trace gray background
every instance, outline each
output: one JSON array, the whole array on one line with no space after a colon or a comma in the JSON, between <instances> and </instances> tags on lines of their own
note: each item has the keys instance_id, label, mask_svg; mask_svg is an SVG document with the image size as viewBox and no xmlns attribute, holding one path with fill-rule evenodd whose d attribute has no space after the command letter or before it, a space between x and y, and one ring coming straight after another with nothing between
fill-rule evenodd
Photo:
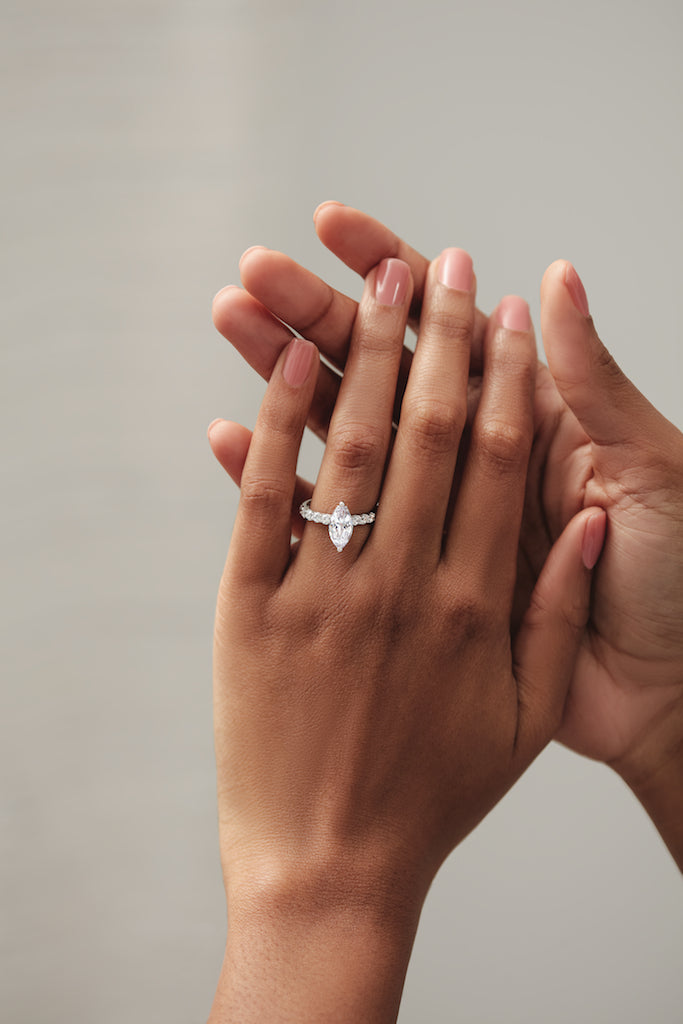
<instances>
[{"instance_id":1,"label":"gray background","mask_svg":"<svg viewBox=\"0 0 683 1024\"><path fill-rule=\"evenodd\" d=\"M558 255L573 259L585 281L598 327L627 371L670 418L682 425L680 323L682 208L682 8L678 0L637 3L495 3L154 0L9 2L2 0L2 263L3 568L2 803L1 1017L8 1022L168 1023L204 1020L212 998L226 933L216 834L210 691L213 605L237 495L209 452L204 428L218 414L253 424L262 386L211 328L209 312L213 292L237 278L238 256L252 242L281 248L356 295L360 286L316 241L310 216L319 200L337 198L375 213L429 255L454 243L473 252L485 310L510 290L530 296L536 323L541 272ZM553 746L443 868L426 907L403 998L402 1022L680 1022L683 1014L683 896L678 871L637 803L608 770ZM313 470L320 448L309 442L303 461Z\"/></svg>"}]
</instances>

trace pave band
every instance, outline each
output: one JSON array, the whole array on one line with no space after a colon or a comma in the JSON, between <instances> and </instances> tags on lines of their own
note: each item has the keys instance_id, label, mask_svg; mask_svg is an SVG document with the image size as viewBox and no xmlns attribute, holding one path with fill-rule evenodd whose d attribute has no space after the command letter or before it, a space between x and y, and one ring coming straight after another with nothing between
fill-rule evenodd
<instances>
[{"instance_id":1,"label":"pave band","mask_svg":"<svg viewBox=\"0 0 683 1024\"><path fill-rule=\"evenodd\" d=\"M344 548L350 539L355 526L370 525L376 520L376 511L352 515L344 502L339 502L332 513L317 512L310 508L310 498L301 504L299 510L301 517L308 521L328 526L330 539L339 553Z\"/></svg>"}]
</instances>

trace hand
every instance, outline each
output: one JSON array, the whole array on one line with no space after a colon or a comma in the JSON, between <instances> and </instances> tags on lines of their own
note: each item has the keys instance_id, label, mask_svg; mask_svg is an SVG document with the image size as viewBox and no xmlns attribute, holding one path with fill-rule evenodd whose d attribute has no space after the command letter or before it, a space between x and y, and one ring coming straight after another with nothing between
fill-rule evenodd
<instances>
[{"instance_id":1,"label":"hand","mask_svg":"<svg viewBox=\"0 0 683 1024\"><path fill-rule=\"evenodd\" d=\"M441 862L494 805L557 731L588 610L591 574L583 560L599 549L606 518L600 509L583 510L567 525L542 570L513 645L509 632L527 462L532 443L535 347L525 302L512 296L503 301L484 342L483 389L456 488L453 482L467 407L468 370L475 317L471 260L459 250L449 250L426 273L420 331L390 457L392 414L412 285L406 263L391 259L370 272L351 334L345 370L311 507L330 512L341 498L355 514L379 506L374 527L357 526L343 552L336 552L323 525L307 523L300 542L290 547L290 524L298 449L318 378L318 354L309 340L292 340L276 362L243 467L239 509L218 600L215 637L215 714L220 837L230 925L225 964L212 1020L394 1020L422 901ZM213 423L210 438L218 448L229 426Z\"/></svg>"},{"instance_id":2,"label":"hand","mask_svg":"<svg viewBox=\"0 0 683 1024\"><path fill-rule=\"evenodd\" d=\"M546 272L542 293L543 332L550 371L538 364L536 394L536 441L530 467L530 484L521 537L518 604L523 604L549 548L573 514L587 503L601 503L609 512L608 542L596 580L591 619L579 660L559 738L575 750L612 765L644 801L678 860L683 864L683 836L673 837L651 799L663 786L683 802L683 568L683 436L637 392L605 351L580 305L586 299L573 267L560 261ZM274 329L265 330L258 348L250 334L255 312L268 316L259 299L295 327L312 320L314 337L342 366L354 309L352 302L280 255L257 249L248 255L243 266L244 283L254 296L239 292L217 297L215 323L264 373L282 341ZM329 202L317 210L316 227L323 242L352 268L364 273L368 259L399 253L408 261L416 284L411 316L418 321L427 261L376 221L354 210ZM238 445L215 450L228 471L238 478L243 454ZM328 417L334 388L329 381L313 425L321 432ZM486 334L486 319L479 317L476 343Z\"/></svg>"}]
</instances>

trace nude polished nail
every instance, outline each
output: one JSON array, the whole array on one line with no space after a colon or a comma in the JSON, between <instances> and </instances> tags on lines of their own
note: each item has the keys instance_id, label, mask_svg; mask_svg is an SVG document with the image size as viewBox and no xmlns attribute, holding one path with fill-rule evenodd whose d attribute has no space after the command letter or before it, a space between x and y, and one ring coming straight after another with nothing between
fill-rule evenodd
<instances>
[{"instance_id":1,"label":"nude polished nail","mask_svg":"<svg viewBox=\"0 0 683 1024\"><path fill-rule=\"evenodd\" d=\"M585 317L590 316L589 307L587 296L584 286L575 268L568 262L565 272L565 283L574 304L580 313Z\"/></svg>"},{"instance_id":2,"label":"nude polished nail","mask_svg":"<svg viewBox=\"0 0 683 1024\"><path fill-rule=\"evenodd\" d=\"M290 343L283 368L283 375L285 380L292 388L299 388L307 379L316 347L306 339L295 338Z\"/></svg>"},{"instance_id":3,"label":"nude polished nail","mask_svg":"<svg viewBox=\"0 0 683 1024\"><path fill-rule=\"evenodd\" d=\"M607 517L604 511L590 516L584 528L584 534L582 544L582 559L585 566L588 570L592 570L600 557L604 543L606 531Z\"/></svg>"},{"instance_id":4,"label":"nude polished nail","mask_svg":"<svg viewBox=\"0 0 683 1024\"><path fill-rule=\"evenodd\" d=\"M438 270L438 279L440 283L451 289L467 292L471 290L473 283L473 263L469 254L460 248L450 248L443 251L439 261Z\"/></svg>"},{"instance_id":5,"label":"nude polished nail","mask_svg":"<svg viewBox=\"0 0 683 1024\"><path fill-rule=\"evenodd\" d=\"M387 258L380 263L376 274L375 295L377 302L383 305L394 306L402 304L406 297L410 280L410 270L406 263L399 259Z\"/></svg>"},{"instance_id":6,"label":"nude polished nail","mask_svg":"<svg viewBox=\"0 0 683 1024\"><path fill-rule=\"evenodd\" d=\"M528 332L531 328L531 322L528 303L519 296L510 295L503 298L500 303L498 309L498 318L503 328L513 331Z\"/></svg>"}]
</instances>

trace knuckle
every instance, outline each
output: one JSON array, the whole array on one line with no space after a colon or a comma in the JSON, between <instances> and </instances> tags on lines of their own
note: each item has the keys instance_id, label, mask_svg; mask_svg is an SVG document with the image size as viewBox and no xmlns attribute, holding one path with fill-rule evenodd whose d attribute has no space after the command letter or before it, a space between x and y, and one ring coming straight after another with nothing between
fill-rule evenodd
<instances>
[{"instance_id":1,"label":"knuckle","mask_svg":"<svg viewBox=\"0 0 683 1024\"><path fill-rule=\"evenodd\" d=\"M274 439L281 440L290 438L297 429L302 416L300 408L289 402L276 401L272 396L267 394L266 398L262 404L259 416L260 421L258 428L261 432L266 433Z\"/></svg>"},{"instance_id":2,"label":"knuckle","mask_svg":"<svg viewBox=\"0 0 683 1024\"><path fill-rule=\"evenodd\" d=\"M535 351L531 345L527 347L519 346L514 348L506 347L503 351L498 353L496 370L509 382L514 381L516 391L522 396L527 396L530 403L536 378L537 365Z\"/></svg>"},{"instance_id":3,"label":"knuckle","mask_svg":"<svg viewBox=\"0 0 683 1024\"><path fill-rule=\"evenodd\" d=\"M275 480L255 477L242 481L240 501L244 508L252 512L265 513L279 511L284 505L288 505L291 501L290 491L284 484Z\"/></svg>"},{"instance_id":4,"label":"knuckle","mask_svg":"<svg viewBox=\"0 0 683 1024\"><path fill-rule=\"evenodd\" d=\"M433 308L429 313L426 319L427 330L441 336L469 345L473 334L473 317L443 308Z\"/></svg>"},{"instance_id":5,"label":"knuckle","mask_svg":"<svg viewBox=\"0 0 683 1024\"><path fill-rule=\"evenodd\" d=\"M559 610L560 617L566 632L571 636L578 634L584 629L588 621L589 615L588 601L582 601L579 597L571 601L565 602Z\"/></svg>"},{"instance_id":6,"label":"knuckle","mask_svg":"<svg viewBox=\"0 0 683 1024\"><path fill-rule=\"evenodd\" d=\"M488 419L482 423L478 424L474 432L474 442L480 457L490 464L502 471L516 469L526 463L531 442L528 431L517 425L506 422L502 420Z\"/></svg>"},{"instance_id":7,"label":"knuckle","mask_svg":"<svg viewBox=\"0 0 683 1024\"><path fill-rule=\"evenodd\" d=\"M532 337L510 336L506 330L499 330L494 335L490 343L489 360L499 372L530 382L535 379L537 366L537 355L535 343Z\"/></svg>"},{"instance_id":8,"label":"knuckle","mask_svg":"<svg viewBox=\"0 0 683 1024\"><path fill-rule=\"evenodd\" d=\"M542 588L535 588L525 618L525 626L535 632L547 631L549 623L554 622L560 626L561 633L568 638L580 633L585 627L589 616L589 607L587 601L578 596L570 597L564 594L560 603L551 595L544 592Z\"/></svg>"},{"instance_id":9,"label":"knuckle","mask_svg":"<svg viewBox=\"0 0 683 1024\"><path fill-rule=\"evenodd\" d=\"M455 580L449 579L445 583L442 601L444 612L444 624L452 636L456 636L467 643L479 640L490 632L492 622L496 617L492 612L486 595L474 578L470 578L470 574L466 574Z\"/></svg>"},{"instance_id":10,"label":"knuckle","mask_svg":"<svg viewBox=\"0 0 683 1024\"><path fill-rule=\"evenodd\" d=\"M384 460L386 441L385 437L376 430L359 425L348 425L334 434L328 441L328 447L336 464L340 469L349 471L364 469Z\"/></svg>"},{"instance_id":11,"label":"knuckle","mask_svg":"<svg viewBox=\"0 0 683 1024\"><path fill-rule=\"evenodd\" d=\"M404 412L413 442L421 452L439 454L450 452L458 447L464 419L464 413L448 403L440 401L420 401Z\"/></svg>"},{"instance_id":12,"label":"knuckle","mask_svg":"<svg viewBox=\"0 0 683 1024\"><path fill-rule=\"evenodd\" d=\"M591 352L593 364L596 369L614 377L615 379L619 379L622 375L621 370L608 349L601 343L597 343L592 348Z\"/></svg>"},{"instance_id":13,"label":"knuckle","mask_svg":"<svg viewBox=\"0 0 683 1024\"><path fill-rule=\"evenodd\" d=\"M469 598L464 595L449 608L449 617L453 627L464 640L469 641L478 639L482 634L486 618L482 605L474 598Z\"/></svg>"},{"instance_id":14,"label":"knuckle","mask_svg":"<svg viewBox=\"0 0 683 1024\"><path fill-rule=\"evenodd\" d=\"M307 318L298 320L296 327L297 331L305 337L310 333L320 330L329 316L333 307L335 295L331 288L326 293L319 307L314 312L310 312Z\"/></svg>"},{"instance_id":15,"label":"knuckle","mask_svg":"<svg viewBox=\"0 0 683 1024\"><path fill-rule=\"evenodd\" d=\"M597 377L603 382L605 389L610 395L612 402L617 405L624 402L633 401L634 386L609 351L602 343L599 343L593 353L593 360L594 370L592 377Z\"/></svg>"},{"instance_id":16,"label":"knuckle","mask_svg":"<svg viewBox=\"0 0 683 1024\"><path fill-rule=\"evenodd\" d=\"M383 356L394 353L403 341L403 335L387 329L387 325L379 319L377 323L369 320L364 323L355 345L364 355Z\"/></svg>"}]
</instances>

